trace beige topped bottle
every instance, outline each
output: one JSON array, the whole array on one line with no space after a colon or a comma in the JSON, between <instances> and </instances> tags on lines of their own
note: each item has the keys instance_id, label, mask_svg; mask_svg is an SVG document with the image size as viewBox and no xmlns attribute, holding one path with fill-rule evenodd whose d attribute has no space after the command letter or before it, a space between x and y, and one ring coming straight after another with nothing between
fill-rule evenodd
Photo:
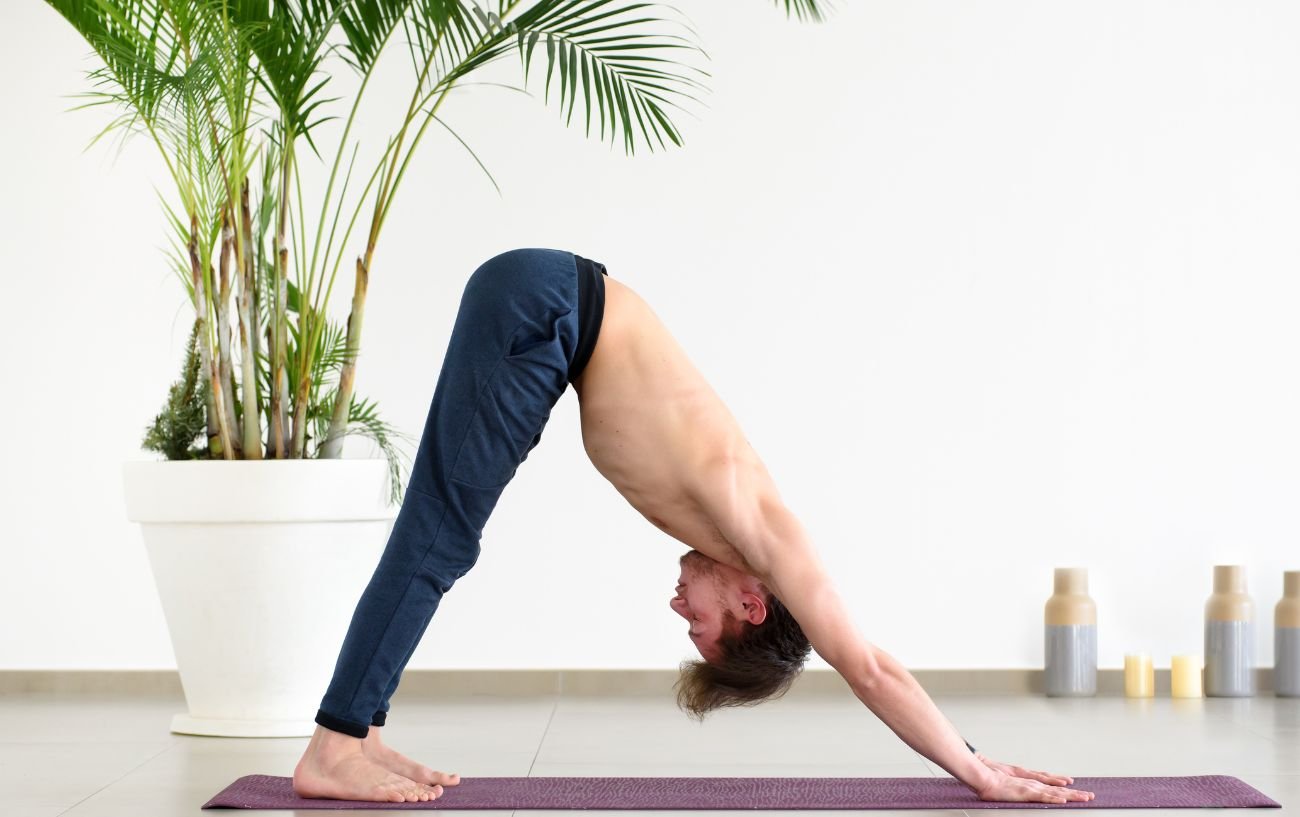
<instances>
[{"instance_id":1,"label":"beige topped bottle","mask_svg":"<svg viewBox=\"0 0 1300 817\"><path fill-rule=\"evenodd\" d=\"M1246 591L1246 574L1244 565L1215 565L1214 570L1214 591L1207 601L1205 608L1205 696L1236 697L1254 696L1254 603Z\"/></svg>"},{"instance_id":2,"label":"beige topped bottle","mask_svg":"<svg viewBox=\"0 0 1300 817\"><path fill-rule=\"evenodd\" d=\"M1300 697L1300 570L1290 570L1283 573L1284 582L1283 597L1276 605L1274 618L1275 626L1275 696L1280 697Z\"/></svg>"},{"instance_id":3,"label":"beige topped bottle","mask_svg":"<svg viewBox=\"0 0 1300 817\"><path fill-rule=\"evenodd\" d=\"M1045 689L1048 696L1082 697L1096 695L1097 659L1097 623L1096 604L1088 594L1087 569L1080 567L1067 567L1054 570L1054 592L1045 605Z\"/></svg>"}]
</instances>

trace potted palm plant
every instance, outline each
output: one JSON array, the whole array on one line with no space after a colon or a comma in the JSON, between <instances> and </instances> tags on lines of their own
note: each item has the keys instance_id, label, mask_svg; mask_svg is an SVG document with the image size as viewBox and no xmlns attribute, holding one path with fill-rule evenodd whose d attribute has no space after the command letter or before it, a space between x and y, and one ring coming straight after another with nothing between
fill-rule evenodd
<instances>
[{"instance_id":1,"label":"potted palm plant","mask_svg":"<svg viewBox=\"0 0 1300 817\"><path fill-rule=\"evenodd\" d=\"M157 146L173 186L160 198L172 239L170 260L195 313L181 373L141 444L166 459L123 463L127 516L140 524L176 656L188 711L173 718L172 731L206 735L298 736L312 733L311 715L333 666L352 608L377 562L401 498L403 475L395 432L353 388L375 250L406 169L430 123L451 129L438 114L449 93L484 65L517 56L526 94L531 65L545 63L545 100L555 98L569 123L580 100L589 135L595 118L601 139L621 140L627 153L683 143L667 109L703 90L706 73L688 62L704 53L674 21L653 14L653 4L616 0L496 0L485 7L460 0L46 0L86 39L99 59L85 107L108 106L115 116L101 133L137 134ZM391 136L378 155L363 157L351 131L378 61L390 45L411 55L409 105L393 113ZM327 317L330 295L344 260L353 273L350 311L342 326ZM370 437L385 457L344 459L343 440L353 433ZM327 104L347 111L339 138L320 151ZM360 85L348 97L327 98L333 70L355 71ZM792 17L821 19L819 0L776 0ZM319 171L327 180L317 201L303 201L303 171Z\"/></svg>"}]
</instances>

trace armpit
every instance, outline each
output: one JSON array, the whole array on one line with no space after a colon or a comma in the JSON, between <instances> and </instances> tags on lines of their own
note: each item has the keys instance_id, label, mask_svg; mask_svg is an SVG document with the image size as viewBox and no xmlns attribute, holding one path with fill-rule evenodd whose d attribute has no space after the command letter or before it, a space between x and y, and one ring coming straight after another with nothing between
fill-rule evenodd
<instances>
[{"instance_id":1,"label":"armpit","mask_svg":"<svg viewBox=\"0 0 1300 817\"><path fill-rule=\"evenodd\" d=\"M766 570L767 550L773 543L768 541L769 509L781 505L771 480L761 463L727 461L712 465L700 474L693 495L717 545L733 553L739 569L761 578Z\"/></svg>"}]
</instances>

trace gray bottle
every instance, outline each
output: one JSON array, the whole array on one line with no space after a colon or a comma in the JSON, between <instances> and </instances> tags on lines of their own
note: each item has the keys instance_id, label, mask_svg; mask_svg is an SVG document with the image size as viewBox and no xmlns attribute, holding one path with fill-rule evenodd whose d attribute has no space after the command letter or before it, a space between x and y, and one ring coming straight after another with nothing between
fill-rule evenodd
<instances>
[{"instance_id":1,"label":"gray bottle","mask_svg":"<svg viewBox=\"0 0 1300 817\"><path fill-rule=\"evenodd\" d=\"M1214 591L1205 605L1204 684L1206 697L1250 697L1255 694L1254 679L1254 603L1246 591L1246 574L1244 565L1215 565L1214 570Z\"/></svg>"},{"instance_id":2,"label":"gray bottle","mask_svg":"<svg viewBox=\"0 0 1300 817\"><path fill-rule=\"evenodd\" d=\"M1045 690L1049 697L1082 697L1095 696L1097 688L1097 658L1098 654L1096 604L1088 595L1087 568L1056 568L1054 572L1054 593L1045 604Z\"/></svg>"},{"instance_id":3,"label":"gray bottle","mask_svg":"<svg viewBox=\"0 0 1300 817\"><path fill-rule=\"evenodd\" d=\"M1284 586L1283 597L1275 607L1275 696L1280 697L1300 697L1300 570L1284 571Z\"/></svg>"}]
</instances>

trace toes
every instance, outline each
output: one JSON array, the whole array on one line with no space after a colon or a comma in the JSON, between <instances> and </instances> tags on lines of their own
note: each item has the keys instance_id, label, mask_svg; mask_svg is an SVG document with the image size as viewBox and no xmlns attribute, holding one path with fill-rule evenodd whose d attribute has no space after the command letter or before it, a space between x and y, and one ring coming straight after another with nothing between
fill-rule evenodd
<instances>
[{"instance_id":1,"label":"toes","mask_svg":"<svg viewBox=\"0 0 1300 817\"><path fill-rule=\"evenodd\" d=\"M416 771L410 776L415 780L426 786L433 786L440 783L439 774L430 768L423 766L415 766Z\"/></svg>"}]
</instances>

